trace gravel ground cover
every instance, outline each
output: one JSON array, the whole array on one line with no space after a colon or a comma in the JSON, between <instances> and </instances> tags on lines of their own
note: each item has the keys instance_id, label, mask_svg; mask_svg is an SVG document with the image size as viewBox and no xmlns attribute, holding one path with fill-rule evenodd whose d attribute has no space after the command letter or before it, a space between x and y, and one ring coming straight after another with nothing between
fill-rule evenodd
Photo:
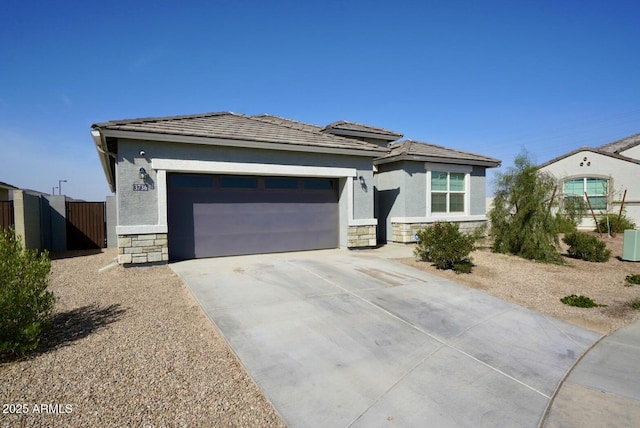
<instances>
[{"instance_id":1,"label":"gravel ground cover","mask_svg":"<svg viewBox=\"0 0 640 428\"><path fill-rule=\"evenodd\" d=\"M44 339L40 350L29 358L0 364L0 426L57 426L74 427L97 426L240 426L283 427L284 423L237 360L220 334L205 316L177 276L166 266L124 269L121 265L99 273L99 269L110 264L116 255L114 249L94 254L64 253L52 261L51 289L57 296L52 332ZM547 265L480 249L472 254L475 266L472 274L460 274L438 270L426 263L404 258L402 262L448 278L540 312L604 333L609 333L640 318L640 311L631 309L626 303L640 297L640 286L625 286L625 275L640 272L640 263L622 262L622 236L604 239L612 251L611 261L604 263L593 263L567 258L568 266ZM560 298L570 294L584 294L607 306L587 309L571 307L561 303Z\"/></svg>"},{"instance_id":2,"label":"gravel ground cover","mask_svg":"<svg viewBox=\"0 0 640 428\"><path fill-rule=\"evenodd\" d=\"M283 427L283 422L238 361L214 326L207 319L180 280L167 266L136 268L115 267L102 272L98 270L111 263L116 254L110 249L96 254L66 253L52 261L51 290L57 295L52 332L44 339L40 350L29 358L0 364L0 426L54 426L77 427L100 426L240 426Z\"/></svg>"},{"instance_id":3,"label":"gravel ground cover","mask_svg":"<svg viewBox=\"0 0 640 428\"><path fill-rule=\"evenodd\" d=\"M603 236L602 238L612 252L610 261L602 263L589 262L565 257L568 264L564 266L540 263L509 255L492 253L488 248L482 248L472 253L472 260L475 266L471 274L457 274L452 271L439 270L424 262L419 262L414 259L403 259L402 262L483 291L501 298L586 328L605 334L609 333L640 319L640 311L632 309L627 303L640 297L640 285L627 286L624 278L629 274L640 274L640 262L622 261L623 234L619 234L614 238ZM560 302L561 298L571 294L588 296L606 307L582 308L569 306ZM566 251L566 245L562 244L562 250Z\"/></svg>"}]
</instances>

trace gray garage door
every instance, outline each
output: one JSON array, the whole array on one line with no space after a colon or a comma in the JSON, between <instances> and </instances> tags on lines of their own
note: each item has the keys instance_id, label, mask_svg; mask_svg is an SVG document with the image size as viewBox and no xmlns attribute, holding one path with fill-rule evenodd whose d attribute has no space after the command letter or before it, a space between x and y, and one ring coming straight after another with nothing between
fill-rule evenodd
<instances>
[{"instance_id":1,"label":"gray garage door","mask_svg":"<svg viewBox=\"0 0 640 428\"><path fill-rule=\"evenodd\" d=\"M332 248L339 247L339 229L337 180L322 178L267 177L183 174L168 174L168 206L169 250L170 260L176 260L209 257Z\"/></svg>"}]
</instances>

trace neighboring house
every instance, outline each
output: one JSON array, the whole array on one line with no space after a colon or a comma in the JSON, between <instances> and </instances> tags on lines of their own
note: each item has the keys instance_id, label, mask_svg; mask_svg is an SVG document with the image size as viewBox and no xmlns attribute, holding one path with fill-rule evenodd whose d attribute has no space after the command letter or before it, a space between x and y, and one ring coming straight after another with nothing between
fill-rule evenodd
<instances>
[{"instance_id":1,"label":"neighboring house","mask_svg":"<svg viewBox=\"0 0 640 428\"><path fill-rule=\"evenodd\" d=\"M18 190L18 188L7 183L1 182L0 183L0 201L6 201L10 200L10 193L14 190Z\"/></svg>"},{"instance_id":2,"label":"neighboring house","mask_svg":"<svg viewBox=\"0 0 640 428\"><path fill-rule=\"evenodd\" d=\"M412 234L391 234L396 224L411 228L441 219L469 222L485 221L485 168L500 165L495 159L416 142L389 143L401 138L402 134L372 126L342 121L322 127L269 115L252 116L230 113L212 113L197 115L135 119L100 123L92 125L92 135L111 190L116 192L117 215L118 259L120 263L144 263L207 257L342 247L354 248L375 246L379 241L413 242Z\"/></svg>"},{"instance_id":3,"label":"neighboring house","mask_svg":"<svg viewBox=\"0 0 640 428\"><path fill-rule=\"evenodd\" d=\"M571 198L580 198L589 201L596 215L606 212L618 214L625 189L626 193L624 204L627 217L640 226L640 157L640 133L596 148L583 147L539 165L540 170L549 173L558 180L558 191L564 199ZM586 217L578 227L583 228L593 228L595 225L591 217Z\"/></svg>"},{"instance_id":4,"label":"neighboring house","mask_svg":"<svg viewBox=\"0 0 640 428\"><path fill-rule=\"evenodd\" d=\"M14 227L14 210L13 206L12 193L14 190L18 190L18 188L9 184L0 181L0 230L7 228Z\"/></svg>"}]
</instances>

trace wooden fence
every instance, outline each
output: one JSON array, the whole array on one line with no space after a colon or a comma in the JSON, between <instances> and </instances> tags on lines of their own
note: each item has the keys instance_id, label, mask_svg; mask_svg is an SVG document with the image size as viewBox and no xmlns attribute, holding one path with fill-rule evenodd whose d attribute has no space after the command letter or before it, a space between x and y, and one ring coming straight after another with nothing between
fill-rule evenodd
<instances>
[{"instance_id":1,"label":"wooden fence","mask_svg":"<svg viewBox=\"0 0 640 428\"><path fill-rule=\"evenodd\" d=\"M67 250L79 250L105 248L106 244L105 207L105 202L66 202L67 231Z\"/></svg>"},{"instance_id":2,"label":"wooden fence","mask_svg":"<svg viewBox=\"0 0 640 428\"><path fill-rule=\"evenodd\" d=\"M14 218L13 201L0 201L0 230L14 226Z\"/></svg>"}]
</instances>

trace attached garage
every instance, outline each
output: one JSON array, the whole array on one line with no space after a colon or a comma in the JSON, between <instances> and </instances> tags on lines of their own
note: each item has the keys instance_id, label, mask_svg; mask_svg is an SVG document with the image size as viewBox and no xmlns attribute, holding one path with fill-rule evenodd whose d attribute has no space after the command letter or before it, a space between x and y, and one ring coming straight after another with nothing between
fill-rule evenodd
<instances>
[{"instance_id":1,"label":"attached garage","mask_svg":"<svg viewBox=\"0 0 640 428\"><path fill-rule=\"evenodd\" d=\"M168 177L168 226L169 260L180 260L196 258L318 249L335 248L339 246L339 223L338 180L333 178L256 176L242 175L213 175L170 173Z\"/></svg>"},{"instance_id":2,"label":"attached garage","mask_svg":"<svg viewBox=\"0 0 640 428\"><path fill-rule=\"evenodd\" d=\"M222 112L195 115L132 119L93 124L91 132L109 185L116 194L117 214L118 262L122 264L156 263L197 258L322 249L368 247L376 245L377 220L374 211L374 173L373 160L387 153L387 143L401 135L379 128L347 122L337 122L323 127L269 115L246 115Z\"/></svg>"}]
</instances>

